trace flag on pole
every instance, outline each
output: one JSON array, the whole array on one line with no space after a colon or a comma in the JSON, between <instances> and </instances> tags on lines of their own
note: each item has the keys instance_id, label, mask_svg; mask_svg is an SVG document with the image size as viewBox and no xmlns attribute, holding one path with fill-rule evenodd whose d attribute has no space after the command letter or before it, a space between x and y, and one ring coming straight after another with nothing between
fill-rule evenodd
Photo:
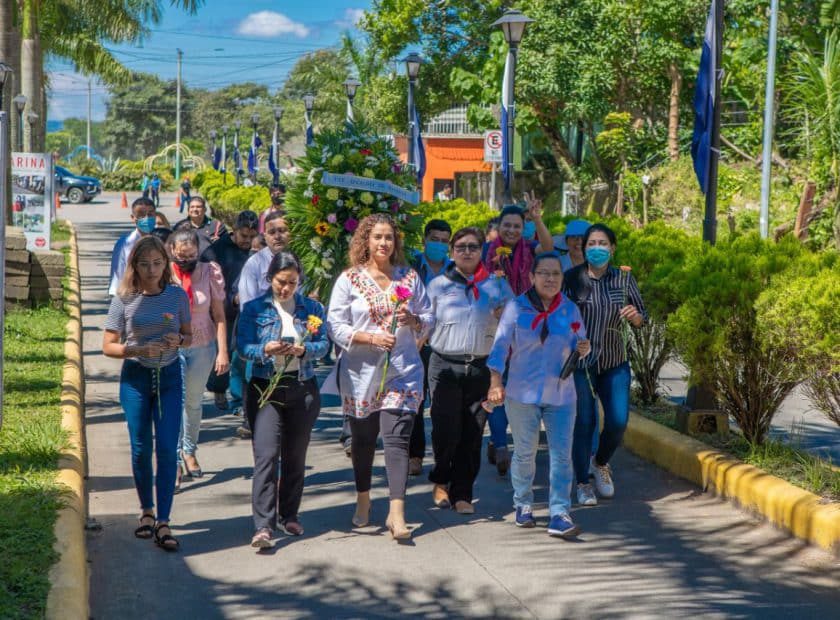
<instances>
[{"instance_id":1,"label":"flag on pole","mask_svg":"<svg viewBox=\"0 0 840 620\"><path fill-rule=\"evenodd\" d=\"M311 119L308 111L305 111L305 131L306 145L311 146L314 142L314 131Z\"/></svg>"},{"instance_id":2,"label":"flag on pole","mask_svg":"<svg viewBox=\"0 0 840 620\"><path fill-rule=\"evenodd\" d=\"M238 142L238 134L234 134L233 157L232 155L235 168L235 171L238 175L242 170L242 160Z\"/></svg>"},{"instance_id":3,"label":"flag on pole","mask_svg":"<svg viewBox=\"0 0 840 620\"><path fill-rule=\"evenodd\" d=\"M217 146L214 148L213 159L213 166L214 170L218 171L220 165L222 153L222 149Z\"/></svg>"},{"instance_id":4,"label":"flag on pole","mask_svg":"<svg viewBox=\"0 0 840 620\"><path fill-rule=\"evenodd\" d=\"M413 112L414 114L414 124L413 128L414 134L412 138L413 160L415 164L417 176L417 182L418 186L422 184L426 169L426 160L425 151L422 139L419 113L415 107Z\"/></svg>"},{"instance_id":5,"label":"flag on pole","mask_svg":"<svg viewBox=\"0 0 840 620\"><path fill-rule=\"evenodd\" d=\"M278 128L276 123L275 125L272 137L272 141L269 147L268 167L272 174L275 185L279 179L279 172L277 164L278 144Z\"/></svg>"},{"instance_id":6,"label":"flag on pole","mask_svg":"<svg viewBox=\"0 0 840 620\"><path fill-rule=\"evenodd\" d=\"M509 142L508 129L509 115L508 104L510 91L511 69L512 71L511 62L512 54L508 53L506 60L504 70L501 98L501 114L500 121L502 137L502 158L501 169L503 174L505 194L508 195L510 191L511 181L510 154L512 146Z\"/></svg>"},{"instance_id":7,"label":"flag on pole","mask_svg":"<svg viewBox=\"0 0 840 620\"><path fill-rule=\"evenodd\" d=\"M693 107L695 111L695 118L691 149L695 172L702 192L706 194L709 189L709 180L710 162L712 158L712 149L714 112L718 97L716 91L719 60L716 56L716 41L717 37L715 11L717 0L712 0L711 7L707 20L702 50L700 66L696 82Z\"/></svg>"},{"instance_id":8,"label":"flag on pole","mask_svg":"<svg viewBox=\"0 0 840 620\"><path fill-rule=\"evenodd\" d=\"M253 132L248 155L248 162L247 162L249 174L256 175L259 169L258 160L258 149L263 145L260 138L255 128Z\"/></svg>"},{"instance_id":9,"label":"flag on pole","mask_svg":"<svg viewBox=\"0 0 840 620\"><path fill-rule=\"evenodd\" d=\"M226 135L222 135L222 141L220 157L220 170L225 173L226 170L227 155L226 150Z\"/></svg>"}]
</instances>

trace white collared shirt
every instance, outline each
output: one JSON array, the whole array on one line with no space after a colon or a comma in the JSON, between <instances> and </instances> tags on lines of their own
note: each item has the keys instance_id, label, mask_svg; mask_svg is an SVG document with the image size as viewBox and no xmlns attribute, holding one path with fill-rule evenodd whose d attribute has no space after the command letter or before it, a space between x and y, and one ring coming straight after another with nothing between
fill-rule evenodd
<instances>
[{"instance_id":1,"label":"white collared shirt","mask_svg":"<svg viewBox=\"0 0 840 620\"><path fill-rule=\"evenodd\" d=\"M125 234L120 237L114 247L112 254L110 273L110 284L108 293L112 296L116 295L121 281L125 273L129 256L135 244L141 236L139 229L135 228L130 232Z\"/></svg>"}]
</instances>

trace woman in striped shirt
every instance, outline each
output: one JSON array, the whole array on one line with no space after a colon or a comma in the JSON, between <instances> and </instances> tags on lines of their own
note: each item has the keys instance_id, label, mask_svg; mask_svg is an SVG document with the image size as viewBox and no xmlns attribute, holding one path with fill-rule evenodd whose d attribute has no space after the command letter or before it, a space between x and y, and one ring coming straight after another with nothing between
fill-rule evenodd
<instances>
[{"instance_id":1,"label":"woman in striped shirt","mask_svg":"<svg viewBox=\"0 0 840 620\"><path fill-rule=\"evenodd\" d=\"M579 306L593 351L580 365L574 376L577 393L577 417L574 433L573 460L577 482L577 500L581 505L594 505L598 502L589 481L590 463L595 477L595 487L601 497L611 498L615 491L608 462L623 439L629 415L630 369L627 353L631 327L639 328L647 318L637 283L627 268L619 268L609 265L616 248L616 235L607 225L595 224L588 228L582 239L586 262L565 273L564 293ZM592 439L597 423L597 398L601 401L604 412L604 428L600 435L597 452L592 460Z\"/></svg>"}]
</instances>

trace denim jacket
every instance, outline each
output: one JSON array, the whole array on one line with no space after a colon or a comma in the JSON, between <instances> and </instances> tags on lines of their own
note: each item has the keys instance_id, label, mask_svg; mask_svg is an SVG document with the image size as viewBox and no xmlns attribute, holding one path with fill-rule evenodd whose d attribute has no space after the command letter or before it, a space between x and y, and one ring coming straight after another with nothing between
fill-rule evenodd
<instances>
[{"instance_id":1,"label":"denim jacket","mask_svg":"<svg viewBox=\"0 0 840 620\"><path fill-rule=\"evenodd\" d=\"M279 341L282 327L281 321L273 302L272 291L245 304L239 319L237 334L237 346L239 354L244 358L254 362L252 376L265 379L269 378L275 373L273 356L264 354L264 345L271 341ZM299 360L299 381L305 381L314 377L313 361L325 356L329 347L326 328L326 315L322 304L295 292L295 303L294 318L304 323L308 320L309 315L314 315L324 321L318 331L304 342L305 353Z\"/></svg>"}]
</instances>

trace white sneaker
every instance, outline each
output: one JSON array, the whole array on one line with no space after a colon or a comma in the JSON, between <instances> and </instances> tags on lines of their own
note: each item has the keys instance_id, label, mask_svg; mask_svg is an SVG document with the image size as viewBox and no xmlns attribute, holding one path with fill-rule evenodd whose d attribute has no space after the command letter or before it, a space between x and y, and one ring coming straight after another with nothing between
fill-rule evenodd
<instances>
[{"instance_id":1,"label":"white sneaker","mask_svg":"<svg viewBox=\"0 0 840 620\"><path fill-rule=\"evenodd\" d=\"M611 471L609 465L600 466L593 462L595 473L595 487L599 495L604 498L612 498L614 495L614 485L611 476Z\"/></svg>"},{"instance_id":2,"label":"white sneaker","mask_svg":"<svg viewBox=\"0 0 840 620\"><path fill-rule=\"evenodd\" d=\"M577 484L576 496L578 504L584 506L593 506L597 505L597 499L595 493L591 484Z\"/></svg>"}]
</instances>

